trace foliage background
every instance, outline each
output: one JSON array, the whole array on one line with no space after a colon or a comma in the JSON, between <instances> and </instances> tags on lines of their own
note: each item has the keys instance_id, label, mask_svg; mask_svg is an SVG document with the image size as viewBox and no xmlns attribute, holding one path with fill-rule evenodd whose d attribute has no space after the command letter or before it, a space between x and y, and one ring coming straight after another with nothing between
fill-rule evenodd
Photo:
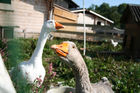
<instances>
[{"instance_id":1,"label":"foliage background","mask_svg":"<svg viewBox=\"0 0 140 93\"><path fill-rule=\"evenodd\" d=\"M96 12L102 15L103 16L108 17L106 18L110 18L109 19L114 21L114 26L120 28L124 28L123 24L121 24L120 20L124 10L125 10L125 9L127 5L128 4L123 3L125 4L121 4L118 6L109 6L109 4L108 3L104 3L99 6L92 4L88 9Z\"/></svg>"},{"instance_id":2,"label":"foliage background","mask_svg":"<svg viewBox=\"0 0 140 93\"><path fill-rule=\"evenodd\" d=\"M88 42L87 45L87 56L93 57L90 59L84 57L84 59L87 65L89 71L90 79L92 83L98 82L104 76L108 78L109 80L113 85L113 90L117 93L140 93L140 62L130 58L128 58L122 55L121 56L105 55L100 55L100 53L98 52L105 51L113 51L117 52L122 50L121 44L114 48L111 44L110 42L102 42L98 43ZM47 41L47 42L44 49L43 58L43 64L46 69L46 75L45 80L42 87L36 90L40 93L49 89L50 85L57 85L58 82L63 82L63 85L68 85L74 87L75 83L74 81L74 77L72 73L72 70L60 60L50 47L53 44L58 44L66 39L55 39L51 41ZM5 62L7 69L11 69L11 68L16 66L18 63L29 59L31 56L35 48L37 40L35 39L14 39L7 42L8 47L6 51L8 51L8 58ZM29 88L31 87L27 86L22 86L21 88L19 87L15 87L18 91L18 93L23 93L23 89L24 89L24 93L26 92L30 93ZM83 45L81 41L72 41L75 42L79 50ZM52 66L52 73L48 73L50 69L50 63ZM53 72L56 72L56 75L52 77ZM82 51L80 51L81 53L82 55Z\"/></svg>"}]
</instances>

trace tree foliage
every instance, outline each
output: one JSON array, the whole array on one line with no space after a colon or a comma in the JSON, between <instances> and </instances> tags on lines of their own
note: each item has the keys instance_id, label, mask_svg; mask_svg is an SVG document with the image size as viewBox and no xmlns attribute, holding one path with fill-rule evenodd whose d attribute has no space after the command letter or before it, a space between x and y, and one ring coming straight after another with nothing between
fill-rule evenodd
<instances>
[{"instance_id":1,"label":"tree foliage","mask_svg":"<svg viewBox=\"0 0 140 93\"><path fill-rule=\"evenodd\" d=\"M108 3L104 3L99 6L92 4L88 9L96 12L102 15L103 16L108 17L106 18L110 18L109 19L114 21L114 26L119 27L117 28L122 28L120 23L120 19L122 15L124 10L125 10L127 4L123 3L125 4L121 4L118 6L109 6L109 4Z\"/></svg>"}]
</instances>

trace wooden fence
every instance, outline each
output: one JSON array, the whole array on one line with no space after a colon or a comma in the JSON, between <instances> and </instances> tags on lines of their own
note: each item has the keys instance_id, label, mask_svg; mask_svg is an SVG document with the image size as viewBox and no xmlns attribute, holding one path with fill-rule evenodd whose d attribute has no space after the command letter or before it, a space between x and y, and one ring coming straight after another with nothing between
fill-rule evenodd
<instances>
[{"instance_id":1,"label":"wooden fence","mask_svg":"<svg viewBox=\"0 0 140 93\"><path fill-rule=\"evenodd\" d=\"M89 41L99 42L102 41L109 41L110 43L110 39L114 39L115 41L122 42L123 39L123 35L124 31L113 27L111 26L100 26L88 24L86 24L86 40ZM65 22L61 23L62 24L66 27L69 28L73 27L77 29L73 30L69 29L71 30L66 29L57 31L56 32L52 32L53 36L59 38L65 38L70 39L83 40L84 36L83 38L83 24L71 23L63 23ZM19 31L21 32L14 32L14 37L20 38L18 37L27 38L38 38L39 34L38 32L27 32L21 31L23 32ZM80 30L79 28L80 26Z\"/></svg>"},{"instance_id":2,"label":"wooden fence","mask_svg":"<svg viewBox=\"0 0 140 93\"><path fill-rule=\"evenodd\" d=\"M100 26L88 24L86 24L86 37L87 41L96 41L94 42L103 41L110 41L110 39L114 39L115 41L122 42L123 36L124 31L116 28L112 26ZM83 38L83 24L69 23L65 23L63 22L62 24L67 27L74 27L78 28L74 31L68 30L62 30L54 32L53 33L53 34L55 37L64 38L72 39L83 40L84 36Z\"/></svg>"}]
</instances>

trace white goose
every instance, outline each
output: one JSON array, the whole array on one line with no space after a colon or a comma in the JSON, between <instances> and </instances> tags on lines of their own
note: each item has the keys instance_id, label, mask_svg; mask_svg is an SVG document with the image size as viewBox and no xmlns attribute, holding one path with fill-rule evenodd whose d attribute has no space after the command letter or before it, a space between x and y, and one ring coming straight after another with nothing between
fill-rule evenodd
<instances>
[{"instance_id":1,"label":"white goose","mask_svg":"<svg viewBox=\"0 0 140 93\"><path fill-rule=\"evenodd\" d=\"M111 38L111 42L114 47L116 47L118 44L118 42L116 42L112 39Z\"/></svg>"},{"instance_id":2,"label":"white goose","mask_svg":"<svg viewBox=\"0 0 140 93\"><path fill-rule=\"evenodd\" d=\"M6 68L5 67L4 63L2 59L1 54L0 53L0 93L16 93L16 92L11 80Z\"/></svg>"},{"instance_id":3,"label":"white goose","mask_svg":"<svg viewBox=\"0 0 140 93\"><path fill-rule=\"evenodd\" d=\"M44 24L41 31L37 44L36 48L35 48L34 52L31 57L28 61L22 62L18 65L18 69L19 69L21 73L24 78L25 79L26 79L28 83L34 83L36 81L40 80L39 84L37 85L39 86L41 85L44 79L45 75L45 70L42 64L42 55L43 51L46 41L48 38L49 34L51 31L55 31L57 29L63 28L63 25L59 23L54 21L55 20L49 20L45 22L44 23Z\"/></svg>"},{"instance_id":4,"label":"white goose","mask_svg":"<svg viewBox=\"0 0 140 93\"><path fill-rule=\"evenodd\" d=\"M81 55L76 46L73 42L67 41L64 42L58 45L52 45L51 48L53 48L59 56L68 66L72 68L75 78L76 85L75 92L73 93L114 93L111 87L111 85L107 78L103 77L101 81L93 84L90 82L88 70L84 61Z\"/></svg>"}]
</instances>

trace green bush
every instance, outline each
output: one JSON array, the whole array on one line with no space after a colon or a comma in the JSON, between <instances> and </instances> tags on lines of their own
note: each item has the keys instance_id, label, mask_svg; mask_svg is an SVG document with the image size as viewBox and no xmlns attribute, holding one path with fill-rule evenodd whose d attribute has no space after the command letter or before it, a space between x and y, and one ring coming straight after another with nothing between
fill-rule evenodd
<instances>
[{"instance_id":1,"label":"green bush","mask_svg":"<svg viewBox=\"0 0 140 93\"><path fill-rule=\"evenodd\" d=\"M88 68L91 82L94 83L98 81L103 77L107 77L109 80L113 85L113 90L117 93L140 93L140 63L136 62L135 61L131 59L127 59L123 56L111 56L113 55L107 56L101 55L96 52L97 51L110 51L115 52L123 50L121 44L114 48L109 42L107 43L104 42L99 44L97 43L93 43L89 42L91 43L87 43L87 55L93 57L91 60L89 59L84 58ZM63 41L65 41L65 39L55 39L51 41L47 41L44 49L43 56L43 64L46 69L46 75L42 88L40 93L41 93L43 88L43 90L47 90L49 88L50 84L57 84L58 81L64 81L64 85L74 86L75 85L74 78L72 71L68 66L63 63L53 51L50 47L53 44L58 44ZM13 66L14 66L20 62L25 61L23 60L28 60L31 56L36 46L37 40L35 39L16 39L8 41L8 54L9 52L8 60L8 64L10 65L7 65L9 69ZM52 77L50 76L53 74L48 74L49 68L49 64L52 63L53 63L53 72L56 72L56 76ZM74 40L72 41L75 42L78 48L79 49L83 47L83 42ZM81 53L82 55L82 50Z\"/></svg>"}]
</instances>

